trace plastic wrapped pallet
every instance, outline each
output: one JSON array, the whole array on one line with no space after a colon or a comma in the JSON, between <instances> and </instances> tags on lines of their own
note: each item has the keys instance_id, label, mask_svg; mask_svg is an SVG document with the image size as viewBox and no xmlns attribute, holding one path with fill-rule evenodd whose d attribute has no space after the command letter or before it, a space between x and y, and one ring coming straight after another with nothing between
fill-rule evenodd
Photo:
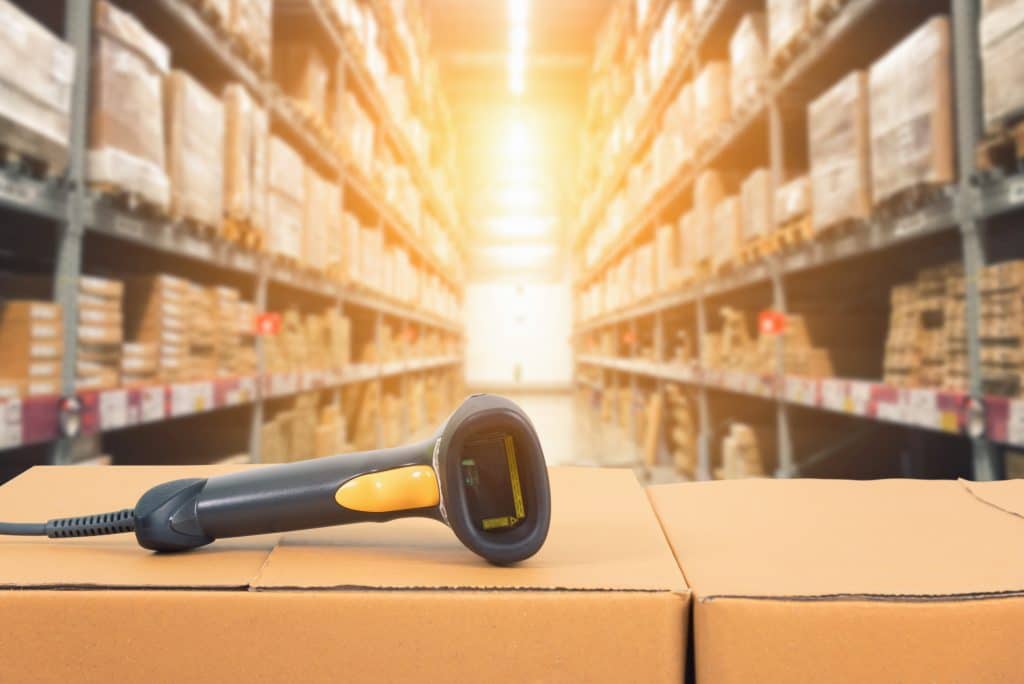
<instances>
[{"instance_id":1,"label":"plastic wrapped pallet","mask_svg":"<svg viewBox=\"0 0 1024 684\"><path fill-rule=\"evenodd\" d=\"M775 192L774 205L774 224L780 227L788 225L806 217L810 210L810 183L807 176L799 176L777 188Z\"/></svg>"},{"instance_id":2,"label":"plastic wrapped pallet","mask_svg":"<svg viewBox=\"0 0 1024 684\"><path fill-rule=\"evenodd\" d=\"M94 6L94 38L92 62L91 109L88 161L88 176L90 183L137 195L146 202L166 210L169 202L169 183L165 170L162 80L169 67L169 53L167 47L145 30L134 17L112 6L104 0L99 0Z\"/></svg>"},{"instance_id":3,"label":"plastic wrapped pallet","mask_svg":"<svg viewBox=\"0 0 1024 684\"><path fill-rule=\"evenodd\" d=\"M699 175L694 186L693 237L691 244L694 264L697 268L697 274L701 273L703 268L711 266L714 229L714 210L726 196L722 175L718 172L713 170L706 170Z\"/></svg>"},{"instance_id":4,"label":"plastic wrapped pallet","mask_svg":"<svg viewBox=\"0 0 1024 684\"><path fill-rule=\"evenodd\" d=\"M131 342L155 345L157 349L160 379L166 381L185 380L189 354L189 323L192 317L189 305L189 282L180 278L162 274L130 279L126 284L125 294L126 336Z\"/></svg>"},{"instance_id":5,"label":"plastic wrapped pallet","mask_svg":"<svg viewBox=\"0 0 1024 684\"><path fill-rule=\"evenodd\" d=\"M272 136L269 144L268 167L268 232L267 239L268 249L271 253L291 258L300 261L302 257L303 240L304 192L304 164L298 153L280 138Z\"/></svg>"},{"instance_id":6,"label":"plastic wrapped pallet","mask_svg":"<svg viewBox=\"0 0 1024 684\"><path fill-rule=\"evenodd\" d=\"M872 182L874 202L878 204L906 190L922 186L942 186L954 180L953 122L952 112L949 21L942 16L931 19L872 65L869 78Z\"/></svg>"},{"instance_id":7,"label":"plastic wrapped pallet","mask_svg":"<svg viewBox=\"0 0 1024 684\"><path fill-rule=\"evenodd\" d=\"M812 221L815 231L843 222L864 220L870 216L872 204L867 75L863 72L855 70L843 78L808 106L808 144L810 167Z\"/></svg>"},{"instance_id":8,"label":"plastic wrapped pallet","mask_svg":"<svg viewBox=\"0 0 1024 684\"><path fill-rule=\"evenodd\" d=\"M59 176L67 166L71 91L74 72L75 54L72 48L7 0L0 0L0 144L8 150L45 163L48 175Z\"/></svg>"},{"instance_id":9,"label":"plastic wrapped pallet","mask_svg":"<svg viewBox=\"0 0 1024 684\"><path fill-rule=\"evenodd\" d=\"M739 202L737 196L729 196L720 201L714 209L713 216L713 230L711 254L711 267L717 271L729 264L737 252L742 229Z\"/></svg>"},{"instance_id":10,"label":"plastic wrapped pallet","mask_svg":"<svg viewBox=\"0 0 1024 684\"><path fill-rule=\"evenodd\" d=\"M768 56L765 15L759 12L746 14L740 21L731 38L729 46L730 60L730 101L733 112L745 111L752 107L755 100L764 92L769 63Z\"/></svg>"},{"instance_id":11,"label":"plastic wrapped pallet","mask_svg":"<svg viewBox=\"0 0 1024 684\"><path fill-rule=\"evenodd\" d=\"M302 245L303 260L307 265L321 271L326 269L329 257L328 248L333 217L337 215L338 208L330 206L330 188L332 184L325 179L313 168L306 166L305 171L304 186L303 247Z\"/></svg>"},{"instance_id":12,"label":"plastic wrapped pallet","mask_svg":"<svg viewBox=\"0 0 1024 684\"><path fill-rule=\"evenodd\" d=\"M282 42L275 45L273 60L276 80L281 83L285 93L304 105L317 116L326 119L327 97L329 74L327 63L323 55L314 42Z\"/></svg>"},{"instance_id":13,"label":"plastic wrapped pallet","mask_svg":"<svg viewBox=\"0 0 1024 684\"><path fill-rule=\"evenodd\" d=\"M77 338L79 347L76 362L76 388L80 390L97 390L114 388L120 384L121 348L123 337L122 301L124 294L124 286L122 282L91 276L80 276L78 285L79 303Z\"/></svg>"},{"instance_id":14,"label":"plastic wrapped pallet","mask_svg":"<svg viewBox=\"0 0 1024 684\"><path fill-rule=\"evenodd\" d=\"M240 39L255 56L259 64L264 66L270 64L271 44L272 0L230 0L230 13L228 23L228 30Z\"/></svg>"},{"instance_id":15,"label":"plastic wrapped pallet","mask_svg":"<svg viewBox=\"0 0 1024 684\"><path fill-rule=\"evenodd\" d=\"M714 136L722 125L729 121L731 114L730 89L730 64L724 61L712 61L704 66L694 83L694 125L696 129L696 138L695 143L699 145Z\"/></svg>"},{"instance_id":16,"label":"plastic wrapped pallet","mask_svg":"<svg viewBox=\"0 0 1024 684\"><path fill-rule=\"evenodd\" d=\"M742 183L740 195L740 203L743 229L742 240L746 242L764 237L770 234L774 228L774 195L770 170L763 168L759 168L752 172Z\"/></svg>"},{"instance_id":17,"label":"plastic wrapped pallet","mask_svg":"<svg viewBox=\"0 0 1024 684\"><path fill-rule=\"evenodd\" d=\"M254 231L265 244L269 228L269 182L270 168L269 149L270 143L269 118L267 110L260 106L256 106L253 111L252 166L252 206L251 224Z\"/></svg>"},{"instance_id":18,"label":"plastic wrapped pallet","mask_svg":"<svg viewBox=\"0 0 1024 684\"><path fill-rule=\"evenodd\" d=\"M679 252L678 260L680 277L682 282L691 282L696 275L695 232L695 211L688 211L681 216L677 225L677 245Z\"/></svg>"},{"instance_id":19,"label":"plastic wrapped pallet","mask_svg":"<svg viewBox=\"0 0 1024 684\"><path fill-rule=\"evenodd\" d=\"M983 0L981 4L980 38L982 58L984 103L986 129L993 133L999 132L1003 125L1024 114L1024 0Z\"/></svg>"},{"instance_id":20,"label":"plastic wrapped pallet","mask_svg":"<svg viewBox=\"0 0 1024 684\"><path fill-rule=\"evenodd\" d=\"M770 56L773 60L778 58L781 54L791 49L801 35L807 31L810 20L810 8L808 0L767 0L769 47Z\"/></svg>"},{"instance_id":21,"label":"plastic wrapped pallet","mask_svg":"<svg viewBox=\"0 0 1024 684\"><path fill-rule=\"evenodd\" d=\"M224 215L230 219L240 223L250 223L252 218L254 161L254 141L255 127L254 114L255 102L246 89L239 84L229 84L224 90L223 98L224 114Z\"/></svg>"},{"instance_id":22,"label":"plastic wrapped pallet","mask_svg":"<svg viewBox=\"0 0 1024 684\"><path fill-rule=\"evenodd\" d=\"M219 98L209 93L191 77L182 71L175 70L166 76L164 91L167 171L171 186L170 210L172 215L204 225L219 228L223 209L224 145L224 110Z\"/></svg>"},{"instance_id":23,"label":"plastic wrapped pallet","mask_svg":"<svg viewBox=\"0 0 1024 684\"><path fill-rule=\"evenodd\" d=\"M675 227L671 223L657 228L655 255L656 259L657 289L662 292L668 291L676 285L678 280L678 262L677 235Z\"/></svg>"}]
</instances>

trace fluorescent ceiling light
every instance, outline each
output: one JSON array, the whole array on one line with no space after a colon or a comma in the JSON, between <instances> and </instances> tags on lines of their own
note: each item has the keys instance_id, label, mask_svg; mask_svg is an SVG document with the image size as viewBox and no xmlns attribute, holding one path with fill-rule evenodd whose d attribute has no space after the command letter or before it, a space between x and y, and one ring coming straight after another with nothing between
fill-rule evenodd
<instances>
[{"instance_id":1,"label":"fluorescent ceiling light","mask_svg":"<svg viewBox=\"0 0 1024 684\"><path fill-rule=\"evenodd\" d=\"M508 0L508 17L510 25L524 25L527 21L529 10L529 0Z\"/></svg>"},{"instance_id":2,"label":"fluorescent ceiling light","mask_svg":"<svg viewBox=\"0 0 1024 684\"><path fill-rule=\"evenodd\" d=\"M500 237L526 239L535 239L549 236L557 224L557 219L552 216L496 216L486 220L487 228L490 233Z\"/></svg>"}]
</instances>

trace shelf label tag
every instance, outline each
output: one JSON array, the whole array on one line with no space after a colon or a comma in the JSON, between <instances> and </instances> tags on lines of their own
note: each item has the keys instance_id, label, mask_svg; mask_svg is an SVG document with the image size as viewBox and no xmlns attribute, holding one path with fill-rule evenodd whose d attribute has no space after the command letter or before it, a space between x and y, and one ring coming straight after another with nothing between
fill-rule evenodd
<instances>
[{"instance_id":1,"label":"shelf label tag","mask_svg":"<svg viewBox=\"0 0 1024 684\"><path fill-rule=\"evenodd\" d=\"M6 175L0 175L0 195L16 204L32 204L39 198L40 193L39 187L27 182L21 181Z\"/></svg>"},{"instance_id":2,"label":"shelf label tag","mask_svg":"<svg viewBox=\"0 0 1024 684\"><path fill-rule=\"evenodd\" d=\"M911 389L905 395L906 410L905 415L906 420L916 425L928 428L939 429L941 424L937 393L929 389Z\"/></svg>"},{"instance_id":3,"label":"shelf label tag","mask_svg":"<svg viewBox=\"0 0 1024 684\"><path fill-rule=\"evenodd\" d=\"M282 325L282 317L280 313L269 312L271 313L262 313L257 316L254 325L256 334L262 336L274 336L280 333Z\"/></svg>"},{"instance_id":4,"label":"shelf label tag","mask_svg":"<svg viewBox=\"0 0 1024 684\"><path fill-rule=\"evenodd\" d=\"M1009 401L1007 431L1007 441L1012 444L1017 445L1024 445L1024 400L1015 399Z\"/></svg>"},{"instance_id":5,"label":"shelf label tag","mask_svg":"<svg viewBox=\"0 0 1024 684\"><path fill-rule=\"evenodd\" d=\"M142 388L140 395L140 413L139 420L142 422L152 422L162 420L166 417L165 390L163 386Z\"/></svg>"},{"instance_id":6,"label":"shelf label tag","mask_svg":"<svg viewBox=\"0 0 1024 684\"><path fill-rule=\"evenodd\" d=\"M1010 182L1007 188L1007 199L1010 204L1017 204L1024 203L1024 178L1017 178Z\"/></svg>"},{"instance_id":7,"label":"shelf label tag","mask_svg":"<svg viewBox=\"0 0 1024 684\"><path fill-rule=\"evenodd\" d=\"M128 425L128 392L123 390L102 391L99 396L99 417L100 429L105 431L122 428Z\"/></svg>"},{"instance_id":8,"label":"shelf label tag","mask_svg":"<svg viewBox=\"0 0 1024 684\"><path fill-rule=\"evenodd\" d=\"M22 403L19 398L0 402L0 448L8 448L20 446L23 442L23 418Z\"/></svg>"},{"instance_id":9,"label":"shelf label tag","mask_svg":"<svg viewBox=\"0 0 1024 684\"><path fill-rule=\"evenodd\" d=\"M772 310L767 310L760 312L758 319L758 326L761 334L767 336L776 336L785 332L787 320L786 316L783 312Z\"/></svg>"},{"instance_id":10,"label":"shelf label tag","mask_svg":"<svg viewBox=\"0 0 1024 684\"><path fill-rule=\"evenodd\" d=\"M195 383L192 389L192 406L193 412L201 412L213 409L215 407L214 394L214 384L210 381Z\"/></svg>"}]
</instances>

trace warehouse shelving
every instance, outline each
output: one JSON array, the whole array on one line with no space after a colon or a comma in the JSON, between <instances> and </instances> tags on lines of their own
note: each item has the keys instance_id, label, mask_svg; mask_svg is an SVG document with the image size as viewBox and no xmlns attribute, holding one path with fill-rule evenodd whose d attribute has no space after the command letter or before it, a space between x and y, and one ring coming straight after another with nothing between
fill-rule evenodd
<instances>
[{"instance_id":1,"label":"warehouse shelving","mask_svg":"<svg viewBox=\"0 0 1024 684\"><path fill-rule=\"evenodd\" d=\"M775 404L777 431L775 437L779 477L800 473L790 425L790 407L805 407L970 438L975 478L996 478L1001 471L1000 448L1024 445L1024 430L1017 426L1024 414L1024 400L983 395L981 383L978 274L984 262L984 220L1024 210L1024 175L984 176L977 174L974 151L981 131L976 3L969 0L950 0L956 102L958 182L906 215L873 219L860 230L824 237L754 263L736 267L697 283L576 323L577 365L602 370L635 389L639 378L658 383L679 382L695 388L699 430L699 477L710 477L712 420L707 391L721 391ZM967 281L967 328L970 392L894 388L881 382L836 378L812 379L787 376L784 371L765 376L672 366L643 360L596 358L583 351L585 338L603 330L616 336L649 325L659 332L663 318L684 308L700 338L707 329L706 301L759 287L768 291L772 308L786 312L786 278L796 273L923 243L940 235L959 239ZM643 116L644 125L625 154L608 166L609 171L597 181L592 203L586 202L572 239L581 252L576 275L577 288L593 282L679 203L700 171L710 167L720 153L748 134L751 124L766 118L768 160L777 185L784 177L784 131L781 110L798 93L798 99L807 97L807 83L830 70L843 72L831 62L844 63L858 52L857 37L871 33L873 23L883 21L891 7L881 0L847 0L827 21L817 20L792 59L769 78L764 99L746 108L744 117L722 130L711 148L699 151L693 163L677 170L590 265L582 260L582 249L630 167L654 135L672 95L652 98L653 112ZM755 7L737 0L717 0L706 22L694 29L682 63L699 63L708 37ZM577 374L581 386L593 388L594 382L588 374ZM984 430L977 430L976 412L981 411Z\"/></svg>"},{"instance_id":2,"label":"warehouse shelving","mask_svg":"<svg viewBox=\"0 0 1024 684\"><path fill-rule=\"evenodd\" d=\"M193 264L250 286L259 311L267 308L268 293L280 288L304 294L339 312L359 311L362 320L379 329L385 316L424 332L437 330L456 337L463 335L461 323L349 283L343 282L187 228L173 220L144 213L111 198L91 192L84 179L91 45L91 2L68 2L65 7L64 37L77 51L67 177L43 181L12 167L0 168L0 208L52 220L56 225L57 251L54 268L54 299L62 306L65 332L62 383L64 397L76 399L80 409L59 397L34 397L0 403L0 449L50 442L52 463L69 463L78 438L238 406L251 406L249 450L257 459L264 402L318 389L335 390L350 385L423 374L448 373L461 366L461 356L413 359L377 364L351 364L343 370L266 373L261 340L257 344L260 371L256 375L93 392L75 392L75 362L77 343L77 283L85 244L91 234L165 256L180 269ZM190 65L198 63L215 85L241 81L269 110L272 130L283 135L314 166L335 176L346 190L353 190L381 228L458 293L462 284L387 201L379 187L353 172L346 160L336 156L293 108L267 74L261 73L186 0L158 0L137 5L145 23ZM377 94L379 106L373 119L389 139L456 245L463 239L455 212L440 213L443 204L434 181ZM281 6L302 7L346 58L352 73L364 68L332 25L322 0L279 0ZM64 422L81 423L80 431L62 432Z\"/></svg>"}]
</instances>

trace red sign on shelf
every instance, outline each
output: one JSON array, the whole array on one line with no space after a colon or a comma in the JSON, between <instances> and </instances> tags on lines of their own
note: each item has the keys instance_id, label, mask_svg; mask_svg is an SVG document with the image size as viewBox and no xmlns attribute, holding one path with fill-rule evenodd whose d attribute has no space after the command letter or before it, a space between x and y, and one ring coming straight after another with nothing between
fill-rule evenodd
<instances>
[{"instance_id":1,"label":"red sign on shelf","mask_svg":"<svg viewBox=\"0 0 1024 684\"><path fill-rule=\"evenodd\" d=\"M280 333L282 325L282 316L278 313L263 313L256 316L255 327L255 331L257 335L264 336L274 336Z\"/></svg>"},{"instance_id":2,"label":"red sign on shelf","mask_svg":"<svg viewBox=\"0 0 1024 684\"><path fill-rule=\"evenodd\" d=\"M758 327L761 334L770 336L774 335L778 335L784 332L786 328L786 315L782 312L771 310L766 310L759 313Z\"/></svg>"}]
</instances>

